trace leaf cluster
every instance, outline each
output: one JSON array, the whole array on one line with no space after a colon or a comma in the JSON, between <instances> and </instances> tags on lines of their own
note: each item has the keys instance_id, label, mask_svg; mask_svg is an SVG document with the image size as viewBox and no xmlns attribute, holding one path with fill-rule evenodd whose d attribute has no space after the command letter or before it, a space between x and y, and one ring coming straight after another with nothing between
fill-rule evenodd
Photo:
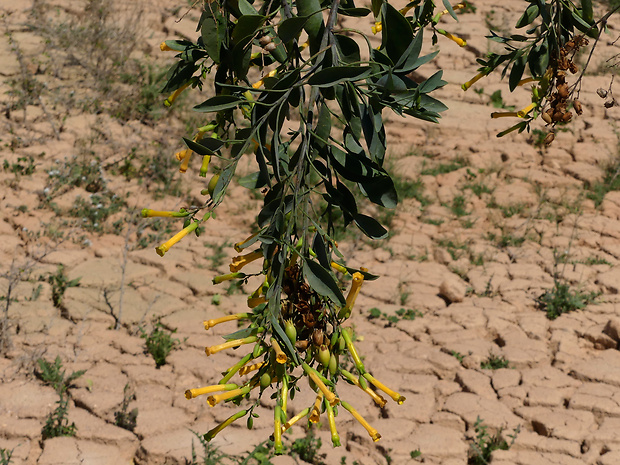
<instances>
[{"instance_id":1,"label":"leaf cluster","mask_svg":"<svg viewBox=\"0 0 620 465\"><path fill-rule=\"evenodd\" d=\"M178 338L173 338L172 335L178 330L174 329L170 329L158 321L155 324L151 332L147 333L143 328L139 328L141 334L141 338L145 339L146 350L153 358L156 364L156 369L166 364L166 359L170 352L176 348L181 342Z\"/></svg>"}]
</instances>

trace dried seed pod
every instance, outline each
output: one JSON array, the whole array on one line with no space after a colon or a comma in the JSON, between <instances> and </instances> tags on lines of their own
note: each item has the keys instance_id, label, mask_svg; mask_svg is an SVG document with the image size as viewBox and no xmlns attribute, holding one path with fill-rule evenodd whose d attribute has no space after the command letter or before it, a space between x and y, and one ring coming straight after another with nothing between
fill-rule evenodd
<instances>
[{"instance_id":1,"label":"dried seed pod","mask_svg":"<svg viewBox=\"0 0 620 465\"><path fill-rule=\"evenodd\" d=\"M607 90L606 90L602 88L598 88L596 92L600 98L606 98L608 93Z\"/></svg>"},{"instance_id":2,"label":"dried seed pod","mask_svg":"<svg viewBox=\"0 0 620 465\"><path fill-rule=\"evenodd\" d=\"M273 42L271 42L264 46L264 50L268 52L270 52L274 51L277 47Z\"/></svg>"},{"instance_id":3,"label":"dried seed pod","mask_svg":"<svg viewBox=\"0 0 620 465\"><path fill-rule=\"evenodd\" d=\"M314 331L312 335L313 341L316 346L320 346L324 344L324 335L322 330L319 329Z\"/></svg>"},{"instance_id":4,"label":"dried seed pod","mask_svg":"<svg viewBox=\"0 0 620 465\"><path fill-rule=\"evenodd\" d=\"M555 122L563 121L563 119L564 113L561 111L555 111L552 116L552 121Z\"/></svg>"},{"instance_id":5,"label":"dried seed pod","mask_svg":"<svg viewBox=\"0 0 620 465\"><path fill-rule=\"evenodd\" d=\"M270 36L266 35L264 36L262 36L259 40L261 47L265 47L267 45L272 42L272 40Z\"/></svg>"},{"instance_id":6,"label":"dried seed pod","mask_svg":"<svg viewBox=\"0 0 620 465\"><path fill-rule=\"evenodd\" d=\"M550 124L552 123L552 116L547 112L546 112L542 114L541 117L545 123Z\"/></svg>"},{"instance_id":7,"label":"dried seed pod","mask_svg":"<svg viewBox=\"0 0 620 465\"><path fill-rule=\"evenodd\" d=\"M576 98L573 102L573 107L578 115L582 115L583 111L583 109L581 103Z\"/></svg>"},{"instance_id":8,"label":"dried seed pod","mask_svg":"<svg viewBox=\"0 0 620 465\"><path fill-rule=\"evenodd\" d=\"M310 341L304 340L299 340L295 342L295 348L301 351L305 351L308 348L309 342Z\"/></svg>"},{"instance_id":9,"label":"dried seed pod","mask_svg":"<svg viewBox=\"0 0 620 465\"><path fill-rule=\"evenodd\" d=\"M557 86L558 94L561 99L565 99L567 98L569 94L569 90L567 85L565 84L561 84Z\"/></svg>"},{"instance_id":10,"label":"dried seed pod","mask_svg":"<svg viewBox=\"0 0 620 465\"><path fill-rule=\"evenodd\" d=\"M548 135L544 138L544 142L546 146L549 146L553 141L555 137L555 133L551 132L547 134Z\"/></svg>"},{"instance_id":11,"label":"dried seed pod","mask_svg":"<svg viewBox=\"0 0 620 465\"><path fill-rule=\"evenodd\" d=\"M562 115L562 121L567 122L569 122L572 118L572 112L568 111Z\"/></svg>"},{"instance_id":12,"label":"dried seed pod","mask_svg":"<svg viewBox=\"0 0 620 465\"><path fill-rule=\"evenodd\" d=\"M606 100L604 104L605 108L609 108L613 107L616 103L616 102L614 98L609 98L611 99Z\"/></svg>"},{"instance_id":13,"label":"dried seed pod","mask_svg":"<svg viewBox=\"0 0 620 465\"><path fill-rule=\"evenodd\" d=\"M569 65L569 70L572 74L576 74L578 71L578 67L574 62L570 61L568 67Z\"/></svg>"}]
</instances>

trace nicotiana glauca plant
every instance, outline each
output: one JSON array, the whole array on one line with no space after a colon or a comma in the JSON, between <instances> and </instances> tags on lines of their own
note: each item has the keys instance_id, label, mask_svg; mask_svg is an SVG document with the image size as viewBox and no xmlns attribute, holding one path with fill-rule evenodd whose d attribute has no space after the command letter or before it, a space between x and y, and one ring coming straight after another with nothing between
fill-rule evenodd
<instances>
[{"instance_id":1,"label":"nicotiana glauca plant","mask_svg":"<svg viewBox=\"0 0 620 465\"><path fill-rule=\"evenodd\" d=\"M375 442L382 436L337 392L340 380L359 387L381 408L386 404L385 394L401 405L406 399L375 378L356 350L352 328L346 326L363 282L378 278L366 269L348 267L334 238L336 227L354 225L372 240L386 237L389 231L376 219L360 211L356 189L370 202L386 208L395 208L398 201L394 181L383 167L387 143L382 113L387 107L398 114L436 123L446 106L430 95L445 84L441 70L417 83L411 73L432 60L439 51L420 56L425 32L437 43L444 37L463 47L466 41L438 27L441 19L468 7L467 1L453 6L446 0L440 8L433 0L415 0L399 11L384 0L372 0L370 8L356 6L353 0L235 0L204 3L197 30L201 33L197 41L169 40L161 44L161 50L178 52L163 92L171 93L164 103L169 107L186 88L201 89L212 80L216 94L193 108L206 116L193 139L184 139L187 148L175 154L182 173L187 171L193 158L200 157L199 177L212 171L203 206L170 211L142 210L142 217L184 218L184 229L155 249L162 257L187 234L199 232L224 199L241 158L254 154L256 171L238 180L241 185L263 193L263 204L257 216L258 230L233 246L240 255L231 260L230 273L213 278L214 284L231 281L257 286L247 299L249 311L204 321L205 328L240 319L246 326L224 337L225 342L205 348L207 356L232 347L254 346L224 373L217 385L186 390L188 400L204 394L210 407L226 401L245 406L203 436L208 442L234 421L247 416L247 427L252 427L261 395L270 387L274 388L273 442L276 453L283 453L282 434L302 418L315 423L325 414L334 446L341 445L335 419L345 409L360 422ZM520 24L531 25L526 35L501 38L509 53L488 55L478 76L463 86L464 90L503 63L511 64L510 90L524 83L525 65L529 65L538 98L530 107L511 115L525 119L510 130L524 130L546 103L555 111L567 112L567 99L560 96L563 68L573 62L563 51L577 51L587 40L573 33L575 29L598 32L587 12L566 1L530 0ZM305 381L316 394L315 401L294 416L289 416L288 402ZM373 47L365 31L342 25L341 17L362 18L373 17L372 33L380 34L380 47ZM346 298L335 273L352 279ZM339 362L346 356L352 361L353 374ZM550 124L563 124L571 118L556 119L553 112Z\"/></svg>"}]
</instances>

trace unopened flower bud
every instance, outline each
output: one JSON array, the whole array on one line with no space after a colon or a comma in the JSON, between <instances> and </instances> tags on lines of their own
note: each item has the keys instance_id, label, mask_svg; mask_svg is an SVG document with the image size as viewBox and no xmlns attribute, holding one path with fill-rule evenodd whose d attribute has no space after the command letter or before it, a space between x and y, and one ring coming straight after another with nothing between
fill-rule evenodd
<instances>
[{"instance_id":1,"label":"unopened flower bud","mask_svg":"<svg viewBox=\"0 0 620 465\"><path fill-rule=\"evenodd\" d=\"M326 345L321 345L318 351L318 355L317 356L318 360L323 366L324 367L328 367L330 362L331 355Z\"/></svg>"}]
</instances>

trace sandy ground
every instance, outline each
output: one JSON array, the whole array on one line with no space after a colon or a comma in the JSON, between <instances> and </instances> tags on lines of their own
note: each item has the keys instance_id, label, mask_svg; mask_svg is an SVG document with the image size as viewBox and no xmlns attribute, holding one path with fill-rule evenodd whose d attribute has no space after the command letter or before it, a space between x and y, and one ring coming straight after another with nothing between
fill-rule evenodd
<instances>
[{"instance_id":1,"label":"sandy ground","mask_svg":"<svg viewBox=\"0 0 620 465\"><path fill-rule=\"evenodd\" d=\"M498 141L494 135L508 126L507 119L490 120L492 93L502 88L504 103L521 109L529 102L527 88L511 94L497 77L489 77L465 94L458 86L475 74L475 58L490 49L484 36L489 24L506 29L522 2L476 1L477 13L462 15L452 30L469 40L464 50L440 37L442 51L436 63L420 71L429 77L440 65L449 84L437 94L450 108L438 126L386 114L392 168L402 179L423 181L423 197L404 199L392 217L390 239L373 244L354 234L343 239L341 247L352 266L365 266L382 278L364 285L352 322L363 339L357 345L375 376L408 397L402 407L390 402L382 411L352 389L341 388L342 398L349 398L384 436L376 445L345 412L337 419L344 446L333 450L326 423L317 432L326 464L399 464L414 463L410 452L420 449L422 464L466 465L479 417L492 435L502 427L504 438L521 428L511 449L494 451L492 465L617 465L620 461L620 193L611 190L598 205L589 197L611 163L618 163L618 107L605 108L595 89L610 86L603 61L619 52L612 23L580 91L585 113L559 133L550 148L536 146L537 134L510 135ZM0 179L0 306L9 310L0 367L0 448L13 449L14 464L174 464L191 460L192 431L205 432L234 411L226 406L211 408L199 400L186 401L184 390L216 382L220 372L238 360L234 351L207 358L203 347L217 343L230 327L204 332L201 321L243 309L246 297L212 285L211 278L226 271L234 243L248 235L259 204L244 188L236 187L201 237L186 239L161 259L152 248L180 228L173 222L155 229L136 215L144 207L168 209L191 203L202 186L195 170L166 183L157 177L163 161L171 158L191 122L180 110L160 119L114 118L115 105L133 100L122 85L106 91L97 88L110 61L97 61L97 48L59 40L62 30L71 32L69 40L84 40L76 26L89 18L83 2L67 0L29 5L1 0L3 44L0 48L2 149ZM140 19L136 22L111 21L117 34L141 31L132 50L115 49L134 59L164 64L172 61L157 54L161 39L195 36L191 12L183 23L174 21L184 12L162 2L136 3L138 10L123 10L121 17ZM77 425L77 436L42 440L41 429L59 397L35 375L39 357L52 361L59 355L67 372L86 370L70 390L69 420ZM252 431L234 425L213 441L223 452L241 454L269 437L272 412L267 398ZM554 285L554 278L577 294L600 293L588 306L550 321L535 300ZM138 327L149 330L157 317L182 341L160 370L145 351ZM120 411L126 385L136 393L127 410L139 409L134 432L116 426L114 413ZM58 265L64 265L64 282L79 278L79 286L67 287L61 304L55 307L49 275L58 275ZM296 413L313 401L308 392L298 394L290 409ZM419 312L414 320L387 321L402 308ZM507 361L507 368L492 369L483 363L491 358ZM295 463L295 459L285 456L270 459L276 465ZM288 440L305 436L304 428L296 425ZM138 161L164 154L153 166ZM377 308L384 316L371 319L370 308ZM80 204L87 213L75 218ZM120 317L121 329L112 329Z\"/></svg>"}]
</instances>

